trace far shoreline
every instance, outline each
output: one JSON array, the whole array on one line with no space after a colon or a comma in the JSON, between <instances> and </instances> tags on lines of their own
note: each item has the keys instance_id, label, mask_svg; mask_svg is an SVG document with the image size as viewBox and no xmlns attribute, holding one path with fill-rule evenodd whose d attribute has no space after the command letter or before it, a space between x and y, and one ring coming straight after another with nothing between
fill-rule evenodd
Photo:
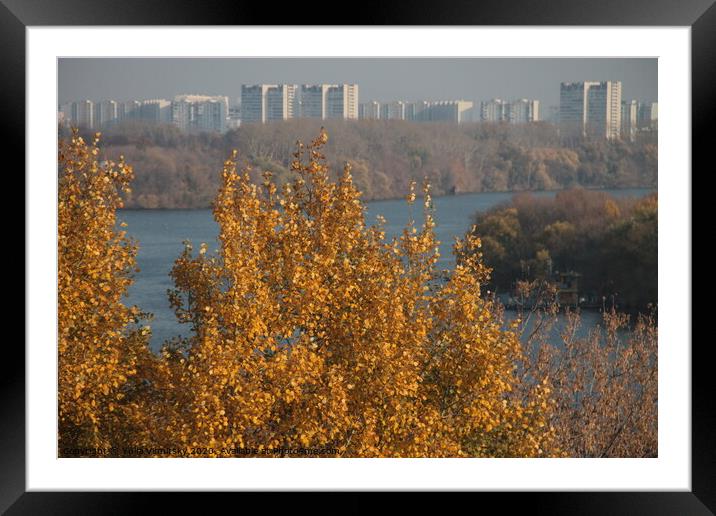
<instances>
[{"instance_id":1,"label":"far shoreline","mask_svg":"<svg viewBox=\"0 0 716 516\"><path fill-rule=\"evenodd\" d=\"M571 187L543 190L498 190L465 192L461 192L452 194L432 195L432 199L437 199L457 197L479 194L505 194L546 193L555 193L576 188L593 191L604 191L643 190L649 190L649 193L658 192L658 187L646 186L603 187L587 186L582 186L576 185ZM210 210L214 207L209 205L204 207L196 207L192 208L176 207L142 208L143 207L120 208L116 211L121 212L138 211L136 212L153 211L201 211ZM367 200L362 200L363 203L369 203L392 202L406 198L403 196L391 197ZM422 194L416 194L416 198L421 198Z\"/></svg>"}]
</instances>

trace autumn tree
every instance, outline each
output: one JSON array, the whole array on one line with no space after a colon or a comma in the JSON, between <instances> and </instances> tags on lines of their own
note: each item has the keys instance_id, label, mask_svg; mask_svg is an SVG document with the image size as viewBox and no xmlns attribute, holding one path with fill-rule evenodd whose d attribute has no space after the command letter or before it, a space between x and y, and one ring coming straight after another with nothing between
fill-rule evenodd
<instances>
[{"instance_id":1,"label":"autumn tree","mask_svg":"<svg viewBox=\"0 0 716 516\"><path fill-rule=\"evenodd\" d=\"M135 270L136 247L116 225L116 209L122 206L120 192L127 192L133 175L132 168L121 159L117 162L100 160L98 144L99 134L88 144L75 131L69 140L61 142L59 153L60 174L58 188L58 336L59 382L58 417L60 453L69 448L82 447L108 447L127 443L127 430L138 418L132 401L142 384L136 373L139 367L152 361L147 348L148 328L137 325L143 316L137 308L124 306L122 300Z\"/></svg>"},{"instance_id":2,"label":"autumn tree","mask_svg":"<svg viewBox=\"0 0 716 516\"><path fill-rule=\"evenodd\" d=\"M203 243L196 253L189 242L171 272L176 288L169 294L179 320L191 327L190 338L165 344L162 354L165 366L160 384L166 386L163 414L152 432L157 445L200 447L204 455L216 456L231 448L289 448L336 449L346 457L543 456L555 453L549 419L549 389L544 381L519 390L517 365L524 357L515 329L505 328L490 300L481 296L480 288L489 276L480 256L480 239L474 234L456 242L454 250L463 258L447 278L436 270L438 255L429 184L424 184L422 222L411 221L399 238L387 241L382 224L367 225L359 193L347 165L337 181L332 181L322 149L329 137L323 132L307 146L299 143L290 166L294 179L280 187L267 172L257 186L250 169L238 170L236 153L225 163L213 213L219 227L219 249L214 253ZM417 198L413 187L407 201L412 205ZM126 362L122 374L128 377L132 362Z\"/></svg>"},{"instance_id":3,"label":"autumn tree","mask_svg":"<svg viewBox=\"0 0 716 516\"><path fill-rule=\"evenodd\" d=\"M612 310L604 311L600 323L585 333L580 313L568 311L559 319L555 302L543 308L533 308L527 313L521 313L523 342L529 359L521 364L519 389L528 388L535 380L546 383L551 391L549 422L555 429L556 448L566 456L595 458L614 457L658 457L658 329L654 313L639 314L633 322L629 315Z\"/></svg>"}]
</instances>

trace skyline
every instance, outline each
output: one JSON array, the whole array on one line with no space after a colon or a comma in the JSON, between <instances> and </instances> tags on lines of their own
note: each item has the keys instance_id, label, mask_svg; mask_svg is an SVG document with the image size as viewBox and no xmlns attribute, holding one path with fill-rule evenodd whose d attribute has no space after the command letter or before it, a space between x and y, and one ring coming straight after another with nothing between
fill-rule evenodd
<instances>
[{"instance_id":1,"label":"skyline","mask_svg":"<svg viewBox=\"0 0 716 516\"><path fill-rule=\"evenodd\" d=\"M58 104L81 99L126 101L133 99L172 98L176 95L190 93L228 96L232 101L241 96L241 84L355 83L360 85L360 102L375 101L437 99L463 99L477 102L494 98L510 99L531 98L540 100L544 106L559 106L559 83L590 80L618 80L623 82L623 100L658 101L657 59L648 58L326 58L64 58L58 60Z\"/></svg>"}]
</instances>

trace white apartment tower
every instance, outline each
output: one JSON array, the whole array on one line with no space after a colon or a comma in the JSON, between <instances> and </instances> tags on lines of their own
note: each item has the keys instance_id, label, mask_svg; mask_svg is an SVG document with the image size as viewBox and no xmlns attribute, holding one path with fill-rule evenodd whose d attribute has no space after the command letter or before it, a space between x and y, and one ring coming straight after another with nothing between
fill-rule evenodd
<instances>
[{"instance_id":1,"label":"white apartment tower","mask_svg":"<svg viewBox=\"0 0 716 516\"><path fill-rule=\"evenodd\" d=\"M311 118L326 119L330 118L347 119L358 119L358 106L359 96L357 84L320 84L318 85L302 85L300 94L301 116L305 118Z\"/></svg>"},{"instance_id":2,"label":"white apartment tower","mask_svg":"<svg viewBox=\"0 0 716 516\"><path fill-rule=\"evenodd\" d=\"M211 131L224 132L227 127L226 121L228 117L228 96L214 96L186 94L175 96L171 104L171 122L182 130L195 131Z\"/></svg>"},{"instance_id":3,"label":"white apartment tower","mask_svg":"<svg viewBox=\"0 0 716 516\"><path fill-rule=\"evenodd\" d=\"M94 104L94 128L99 129L106 127L111 124L116 122L118 117L118 103L113 100L105 100Z\"/></svg>"},{"instance_id":4,"label":"white apartment tower","mask_svg":"<svg viewBox=\"0 0 716 516\"><path fill-rule=\"evenodd\" d=\"M622 86L620 81L584 82L561 83L560 90L560 129L562 137L582 137L587 136L610 139L619 138L621 130L621 96Z\"/></svg>"},{"instance_id":5,"label":"white apartment tower","mask_svg":"<svg viewBox=\"0 0 716 516\"><path fill-rule=\"evenodd\" d=\"M242 85L241 94L241 122L259 122L263 123L274 120L284 120L296 117L298 109L297 86L286 84L260 84L256 85Z\"/></svg>"},{"instance_id":6,"label":"white apartment tower","mask_svg":"<svg viewBox=\"0 0 716 516\"><path fill-rule=\"evenodd\" d=\"M71 125L76 127L93 128L95 119L94 114L94 103L89 100L72 102L70 106L70 121Z\"/></svg>"}]
</instances>

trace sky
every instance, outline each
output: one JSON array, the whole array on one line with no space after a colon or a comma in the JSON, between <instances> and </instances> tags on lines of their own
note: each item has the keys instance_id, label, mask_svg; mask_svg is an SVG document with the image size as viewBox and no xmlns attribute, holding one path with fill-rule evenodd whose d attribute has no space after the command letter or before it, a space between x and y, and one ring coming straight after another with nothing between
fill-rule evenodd
<instances>
[{"instance_id":1,"label":"sky","mask_svg":"<svg viewBox=\"0 0 716 516\"><path fill-rule=\"evenodd\" d=\"M164 98L171 100L176 94L190 93L227 96L232 100L240 97L241 84L358 83L360 102L400 100L473 100L528 98L540 100L542 107L559 105L559 82L622 80L623 100L657 101L657 58L343 58L61 58L58 63L58 104L81 99L101 100L110 99L119 101Z\"/></svg>"}]
</instances>

